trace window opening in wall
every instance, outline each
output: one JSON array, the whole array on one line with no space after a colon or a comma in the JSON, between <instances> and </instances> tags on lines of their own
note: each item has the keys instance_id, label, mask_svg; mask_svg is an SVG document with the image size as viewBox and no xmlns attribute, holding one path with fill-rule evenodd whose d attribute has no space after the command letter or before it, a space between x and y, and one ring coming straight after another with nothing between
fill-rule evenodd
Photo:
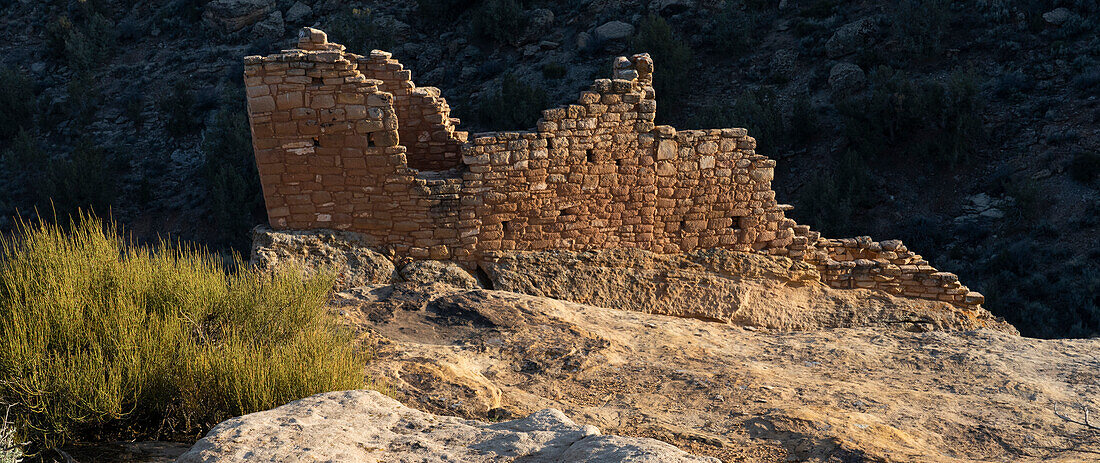
<instances>
[{"instance_id":1,"label":"window opening in wall","mask_svg":"<svg viewBox=\"0 0 1100 463\"><path fill-rule=\"evenodd\" d=\"M367 137L367 147L375 147L376 145L375 146L374 134L368 134Z\"/></svg>"},{"instance_id":2,"label":"window opening in wall","mask_svg":"<svg viewBox=\"0 0 1100 463\"><path fill-rule=\"evenodd\" d=\"M595 163L594 159L593 150L591 149L587 149L586 152L586 161L589 163Z\"/></svg>"},{"instance_id":3,"label":"window opening in wall","mask_svg":"<svg viewBox=\"0 0 1100 463\"><path fill-rule=\"evenodd\" d=\"M505 221L501 221L501 224L503 232L506 236L510 236L511 234L510 221L504 220Z\"/></svg>"},{"instance_id":4,"label":"window opening in wall","mask_svg":"<svg viewBox=\"0 0 1100 463\"><path fill-rule=\"evenodd\" d=\"M681 220L680 223L680 229L681 231L685 231L686 225L686 220Z\"/></svg>"},{"instance_id":5,"label":"window opening in wall","mask_svg":"<svg viewBox=\"0 0 1100 463\"><path fill-rule=\"evenodd\" d=\"M733 216L732 218L732 222L729 228L734 229L740 229L740 222L742 218L741 216Z\"/></svg>"},{"instance_id":6,"label":"window opening in wall","mask_svg":"<svg viewBox=\"0 0 1100 463\"><path fill-rule=\"evenodd\" d=\"M615 159L615 163L617 167L622 167L623 163L623 161L620 157L619 159Z\"/></svg>"},{"instance_id":7,"label":"window opening in wall","mask_svg":"<svg viewBox=\"0 0 1100 463\"><path fill-rule=\"evenodd\" d=\"M313 137L312 139L312 143L314 147L319 147L319 138L317 137Z\"/></svg>"}]
</instances>

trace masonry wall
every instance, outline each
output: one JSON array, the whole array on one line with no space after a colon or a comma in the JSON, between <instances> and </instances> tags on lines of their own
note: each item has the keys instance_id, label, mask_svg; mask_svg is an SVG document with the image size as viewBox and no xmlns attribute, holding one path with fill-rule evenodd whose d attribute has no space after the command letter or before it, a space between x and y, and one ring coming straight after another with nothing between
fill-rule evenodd
<instances>
[{"instance_id":1,"label":"masonry wall","mask_svg":"<svg viewBox=\"0 0 1100 463\"><path fill-rule=\"evenodd\" d=\"M365 77L379 81L379 89L393 95L395 111L400 122L398 132L403 144L409 148L407 156L409 167L420 170L437 171L451 169L461 165L460 146L467 140L467 132L455 131L460 120L450 117L450 108L440 94L440 89L433 87L418 87L411 81L411 72L406 69L388 53L375 50L365 57L357 59L358 68Z\"/></svg>"},{"instance_id":2,"label":"masonry wall","mask_svg":"<svg viewBox=\"0 0 1100 463\"><path fill-rule=\"evenodd\" d=\"M937 271L898 242L875 243L867 239L829 240L784 216L791 206L778 204L771 186L775 162L755 152L756 142L744 129L680 130L654 124L656 102L652 84L653 61L645 54L616 60L611 79L598 79L573 105L545 110L534 131L479 134L468 140L437 88L415 86L408 71L387 53L375 50L366 57L345 52L342 45L328 43L324 32L305 28L295 49L267 57L247 57L245 72L254 145L270 221L274 229L333 229L357 232L398 259L450 259L472 268L486 251L635 247L666 254L716 247L761 252L809 261L821 269L824 281L835 287L860 287L949 302L965 308L981 304L981 294L970 292L954 275Z\"/></svg>"},{"instance_id":3,"label":"masonry wall","mask_svg":"<svg viewBox=\"0 0 1100 463\"><path fill-rule=\"evenodd\" d=\"M367 58L344 52L342 45L328 43L323 31L307 30L300 39L297 49L266 57L246 57L245 77L251 126L256 158L271 226L280 229L304 229L327 228L362 232L378 246L392 248L395 254L408 255L413 248L425 250L419 257L447 258L451 255L445 243L457 240L458 197L461 178L426 177L408 166L407 148L399 145L398 121L393 95L382 90L383 81L368 78L359 72L360 60L387 61L388 55Z\"/></svg>"},{"instance_id":4,"label":"masonry wall","mask_svg":"<svg viewBox=\"0 0 1100 463\"><path fill-rule=\"evenodd\" d=\"M909 250L900 240L872 241L870 237L838 239L824 239L814 247L821 250L814 262L819 268L826 283L835 288L854 288L877 289L896 295L944 301L962 306L976 306L984 303L984 296L970 290L960 282L958 276L952 273L938 271L919 255Z\"/></svg>"}]
</instances>

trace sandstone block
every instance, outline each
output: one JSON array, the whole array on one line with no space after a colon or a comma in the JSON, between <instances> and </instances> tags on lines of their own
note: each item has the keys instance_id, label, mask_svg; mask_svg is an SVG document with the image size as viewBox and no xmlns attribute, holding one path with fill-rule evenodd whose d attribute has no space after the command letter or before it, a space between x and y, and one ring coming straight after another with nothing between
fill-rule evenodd
<instances>
[{"instance_id":1,"label":"sandstone block","mask_svg":"<svg viewBox=\"0 0 1100 463\"><path fill-rule=\"evenodd\" d=\"M270 96L263 96L256 98L252 98L248 99L250 112L254 114L265 113L269 113L275 111L277 108L274 98Z\"/></svg>"}]
</instances>

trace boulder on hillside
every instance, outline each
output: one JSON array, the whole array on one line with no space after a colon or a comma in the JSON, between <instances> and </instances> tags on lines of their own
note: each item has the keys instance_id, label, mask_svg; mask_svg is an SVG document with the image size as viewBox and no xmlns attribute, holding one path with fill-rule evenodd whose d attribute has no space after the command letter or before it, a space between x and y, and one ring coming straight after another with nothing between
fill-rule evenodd
<instances>
[{"instance_id":1,"label":"boulder on hillside","mask_svg":"<svg viewBox=\"0 0 1100 463\"><path fill-rule=\"evenodd\" d=\"M667 462L718 462L716 458L692 456L669 444L652 439L601 435L596 427L578 425L556 409L544 409L521 419L492 424L426 413L408 407L375 391L357 390L318 394L274 409L231 419L219 424L178 459L178 463L330 461L335 462L409 462L432 461L481 462Z\"/></svg>"},{"instance_id":2,"label":"boulder on hillside","mask_svg":"<svg viewBox=\"0 0 1100 463\"><path fill-rule=\"evenodd\" d=\"M270 40L275 40L280 38L285 34L286 30L285 24L282 13L276 9L262 21L253 26L253 35L259 38Z\"/></svg>"},{"instance_id":3,"label":"boulder on hillside","mask_svg":"<svg viewBox=\"0 0 1100 463\"><path fill-rule=\"evenodd\" d=\"M1042 14L1042 18L1048 23L1057 26L1059 26L1065 23L1076 14L1064 7L1060 7Z\"/></svg>"},{"instance_id":4,"label":"boulder on hillside","mask_svg":"<svg viewBox=\"0 0 1100 463\"><path fill-rule=\"evenodd\" d=\"M630 24L620 21L611 21L597 27L592 31L595 38L601 41L605 41L624 40L630 38L634 32L634 27Z\"/></svg>"},{"instance_id":5,"label":"boulder on hillside","mask_svg":"<svg viewBox=\"0 0 1100 463\"><path fill-rule=\"evenodd\" d=\"M825 44L825 49L827 57L833 59L854 53L872 44L878 31L876 22L870 18L864 18L841 26Z\"/></svg>"},{"instance_id":6,"label":"boulder on hillside","mask_svg":"<svg viewBox=\"0 0 1100 463\"><path fill-rule=\"evenodd\" d=\"M308 273L327 269L337 272L337 289L373 284L386 284L395 281L397 274L393 263L370 246L367 238L360 234L327 230L299 231L274 231L261 225L253 230L253 241L250 260L252 265L262 269L272 269L281 265L299 266Z\"/></svg>"},{"instance_id":7,"label":"boulder on hillside","mask_svg":"<svg viewBox=\"0 0 1100 463\"><path fill-rule=\"evenodd\" d=\"M843 94L851 93L860 89L866 84L866 76L863 70L857 65L845 62L841 62L832 67L829 74L828 81L830 88L834 93Z\"/></svg>"},{"instance_id":8,"label":"boulder on hillside","mask_svg":"<svg viewBox=\"0 0 1100 463\"><path fill-rule=\"evenodd\" d=\"M287 23L296 24L304 20L313 14L312 9L307 5L299 1L294 3L286 12L284 16Z\"/></svg>"},{"instance_id":9,"label":"boulder on hillside","mask_svg":"<svg viewBox=\"0 0 1100 463\"><path fill-rule=\"evenodd\" d=\"M205 5L203 17L208 24L224 32L235 32L260 21L267 17L275 8L276 4L273 0L213 0Z\"/></svg>"}]
</instances>

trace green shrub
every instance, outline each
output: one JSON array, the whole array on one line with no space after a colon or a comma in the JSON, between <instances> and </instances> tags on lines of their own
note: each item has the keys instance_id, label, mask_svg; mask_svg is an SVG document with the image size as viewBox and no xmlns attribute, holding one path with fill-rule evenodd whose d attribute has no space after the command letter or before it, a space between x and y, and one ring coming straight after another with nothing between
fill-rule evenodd
<instances>
[{"instance_id":1,"label":"green shrub","mask_svg":"<svg viewBox=\"0 0 1100 463\"><path fill-rule=\"evenodd\" d=\"M685 94L693 80L688 76L692 63L692 49L675 35L672 29L664 19L658 16L649 15L639 26L632 45L636 51L649 53L654 61L654 65L653 84L659 101L674 102L679 97ZM665 120L679 109L679 105L671 104L657 104L658 119Z\"/></svg>"},{"instance_id":2,"label":"green shrub","mask_svg":"<svg viewBox=\"0 0 1100 463\"><path fill-rule=\"evenodd\" d=\"M1019 329L1024 336L1045 338L1092 337L1100 333L1100 270L1095 261L1079 258L1059 259L1046 268L1037 268L1033 257L1049 251L1039 247L1031 238L1024 237L999 246L994 255L982 266L975 268L982 273L975 288L987 296L986 307L995 314L1003 317Z\"/></svg>"},{"instance_id":3,"label":"green shrub","mask_svg":"<svg viewBox=\"0 0 1100 463\"><path fill-rule=\"evenodd\" d=\"M327 312L326 301L333 279L331 275L303 279L300 272L284 271L268 274L247 268L237 260L237 271L226 273L223 261L193 247L163 242L153 249L132 245L92 216L83 216L68 226L21 224L15 237L3 241L0 251L0 403L18 404L12 410L19 432L39 450L83 440L196 436L226 418L273 407L318 392L363 386L363 360Z\"/></svg>"},{"instance_id":4,"label":"green shrub","mask_svg":"<svg viewBox=\"0 0 1100 463\"><path fill-rule=\"evenodd\" d=\"M899 152L909 159L937 162L945 166L953 166L967 162L975 146L984 138L984 130L980 116L982 107L974 74L956 71L945 83L913 77L904 72L881 66L870 73L871 91L864 94L849 96L835 104L844 120L848 138L856 149L872 157L882 157Z\"/></svg>"},{"instance_id":5,"label":"green shrub","mask_svg":"<svg viewBox=\"0 0 1100 463\"><path fill-rule=\"evenodd\" d=\"M753 91L746 91L737 98L732 106L713 104L696 111L686 120L689 127L706 128L745 127L757 141L757 152L770 155L778 154L778 152L805 146L818 129L817 116L807 96L803 95L794 98L788 110L782 109L774 92L766 88Z\"/></svg>"},{"instance_id":6,"label":"green shrub","mask_svg":"<svg viewBox=\"0 0 1100 463\"><path fill-rule=\"evenodd\" d=\"M784 126L781 112L778 106L776 94L769 89L761 89L756 91L746 91L738 97L732 109L733 113L742 119L744 127L748 129L753 137L757 139L757 147L760 152L768 152L776 141L781 140L784 130Z\"/></svg>"},{"instance_id":7,"label":"green shrub","mask_svg":"<svg viewBox=\"0 0 1100 463\"><path fill-rule=\"evenodd\" d=\"M567 70L566 66L560 63L545 63L542 67L542 73L545 78L550 79L561 79L567 74Z\"/></svg>"},{"instance_id":8,"label":"green shrub","mask_svg":"<svg viewBox=\"0 0 1100 463\"><path fill-rule=\"evenodd\" d=\"M470 24L472 34L477 37L499 43L506 44L511 43L516 36L522 33L527 24L527 19L524 15L522 6L515 0L485 0L472 14Z\"/></svg>"},{"instance_id":9,"label":"green shrub","mask_svg":"<svg viewBox=\"0 0 1100 463\"><path fill-rule=\"evenodd\" d=\"M145 100L145 95L139 91L129 94L127 99L123 106L123 112L126 117L132 123L135 130L140 130L144 124L145 120L144 112Z\"/></svg>"},{"instance_id":10,"label":"green shrub","mask_svg":"<svg viewBox=\"0 0 1100 463\"><path fill-rule=\"evenodd\" d=\"M103 97L101 90L101 84L97 82L93 71L78 71L66 85L66 111L69 119L80 127L85 127L94 121L96 112L102 107Z\"/></svg>"},{"instance_id":11,"label":"green shrub","mask_svg":"<svg viewBox=\"0 0 1100 463\"><path fill-rule=\"evenodd\" d=\"M1010 208L1008 217L1011 224L1020 229L1026 229L1044 215L1050 203L1050 196L1043 191L1040 182L1027 176L1017 175L1006 178L1002 186L1005 194L1015 199L1015 207Z\"/></svg>"},{"instance_id":12,"label":"green shrub","mask_svg":"<svg viewBox=\"0 0 1100 463\"><path fill-rule=\"evenodd\" d=\"M80 140L64 156L52 156L44 149L44 145L36 133L23 131L16 136L8 150L0 154L0 172L11 187L8 193L14 204L21 205L27 213L36 208L43 210L54 210L64 215L74 213L81 208L103 211L107 211L115 198L117 172L109 161L108 151L85 138Z\"/></svg>"},{"instance_id":13,"label":"green shrub","mask_svg":"<svg viewBox=\"0 0 1100 463\"><path fill-rule=\"evenodd\" d=\"M6 145L9 140L20 132L32 129L36 111L34 85L30 77L17 69L3 66L0 70L0 146Z\"/></svg>"},{"instance_id":14,"label":"green shrub","mask_svg":"<svg viewBox=\"0 0 1100 463\"><path fill-rule=\"evenodd\" d=\"M501 77L500 90L489 97L481 100L478 106L478 119L483 127L490 127L494 130L519 129L526 129L534 127L547 103L547 97L545 91L541 88L529 85L521 81L514 74L508 73Z\"/></svg>"},{"instance_id":15,"label":"green shrub","mask_svg":"<svg viewBox=\"0 0 1100 463\"><path fill-rule=\"evenodd\" d=\"M853 236L861 233L858 221L852 219L857 211L866 210L874 203L875 191L865 163L858 153L849 151L841 155L835 168L821 172L799 190L797 207L790 213L800 223L810 225L828 236Z\"/></svg>"},{"instance_id":16,"label":"green shrub","mask_svg":"<svg viewBox=\"0 0 1100 463\"><path fill-rule=\"evenodd\" d=\"M1100 153L1096 152L1088 152L1082 151L1076 153L1071 161L1068 169L1073 179L1084 184L1092 184L1100 180Z\"/></svg>"},{"instance_id":17,"label":"green shrub","mask_svg":"<svg viewBox=\"0 0 1100 463\"><path fill-rule=\"evenodd\" d=\"M351 8L342 10L330 20L327 30L334 41L343 44L353 52L365 54L375 49L386 50L392 49L394 43L392 30L384 25L375 17L370 9Z\"/></svg>"},{"instance_id":18,"label":"green shrub","mask_svg":"<svg viewBox=\"0 0 1100 463\"><path fill-rule=\"evenodd\" d=\"M116 174L109 161L109 153L105 148L94 144L89 138L79 140L69 155L47 167L46 176L49 180L48 197L38 197L37 204L43 204L51 201L55 210L66 215L75 213L80 209L89 209L97 211L108 211L116 196Z\"/></svg>"},{"instance_id":19,"label":"green shrub","mask_svg":"<svg viewBox=\"0 0 1100 463\"><path fill-rule=\"evenodd\" d=\"M829 0L819 0L802 8L799 12L800 15L806 17L820 19L824 19L832 16L835 11L837 6L837 2Z\"/></svg>"},{"instance_id":20,"label":"green shrub","mask_svg":"<svg viewBox=\"0 0 1100 463\"><path fill-rule=\"evenodd\" d=\"M804 94L797 96L793 99L785 126L787 137L794 146L803 146L809 143L811 139L815 136L820 128L817 113L808 96Z\"/></svg>"},{"instance_id":21,"label":"green shrub","mask_svg":"<svg viewBox=\"0 0 1100 463\"><path fill-rule=\"evenodd\" d=\"M212 124L204 131L201 148L205 158L205 173L207 185L207 205L212 223L210 242L222 246L228 246L238 249L247 249L249 242L249 230L265 218L264 202L255 164L248 122L244 107L240 103L243 97L234 102L226 104L216 113Z\"/></svg>"},{"instance_id":22,"label":"green shrub","mask_svg":"<svg viewBox=\"0 0 1100 463\"><path fill-rule=\"evenodd\" d=\"M180 80L173 85L170 93L160 101L159 107L165 118L165 129L171 137L180 137L193 134L199 129L200 123L195 113L196 107L195 97L186 81Z\"/></svg>"},{"instance_id":23,"label":"green shrub","mask_svg":"<svg viewBox=\"0 0 1100 463\"><path fill-rule=\"evenodd\" d=\"M417 0L418 12L421 18L436 24L455 20L462 13L470 8L477 3L477 0Z\"/></svg>"},{"instance_id":24,"label":"green shrub","mask_svg":"<svg viewBox=\"0 0 1100 463\"><path fill-rule=\"evenodd\" d=\"M910 61L914 58L932 58L942 56L943 46L943 38L950 25L951 15L949 0L901 0L894 11L892 34L899 53L895 54L894 59L901 61Z\"/></svg>"},{"instance_id":25,"label":"green shrub","mask_svg":"<svg viewBox=\"0 0 1100 463\"><path fill-rule=\"evenodd\" d=\"M73 71L87 71L98 67L109 59L115 47L116 27L112 22L101 14L88 2L76 2L77 6L72 17L63 14L47 24L46 31L47 50L53 58L61 60Z\"/></svg>"},{"instance_id":26,"label":"green shrub","mask_svg":"<svg viewBox=\"0 0 1100 463\"><path fill-rule=\"evenodd\" d=\"M16 204L34 206L38 203L40 198L48 198L52 190L51 179L46 176L47 168L52 161L43 149L36 133L22 129L13 139L8 148L0 154L0 176L10 187L6 195ZM48 206L48 201L37 205L44 208ZM8 214L15 211L4 211Z\"/></svg>"},{"instance_id":27,"label":"green shrub","mask_svg":"<svg viewBox=\"0 0 1100 463\"><path fill-rule=\"evenodd\" d=\"M756 8L751 8L739 0L726 0L719 11L715 14L707 29L707 39L714 48L728 57L739 58L753 52L752 47L758 42L760 35L756 32L768 18Z\"/></svg>"}]
</instances>

